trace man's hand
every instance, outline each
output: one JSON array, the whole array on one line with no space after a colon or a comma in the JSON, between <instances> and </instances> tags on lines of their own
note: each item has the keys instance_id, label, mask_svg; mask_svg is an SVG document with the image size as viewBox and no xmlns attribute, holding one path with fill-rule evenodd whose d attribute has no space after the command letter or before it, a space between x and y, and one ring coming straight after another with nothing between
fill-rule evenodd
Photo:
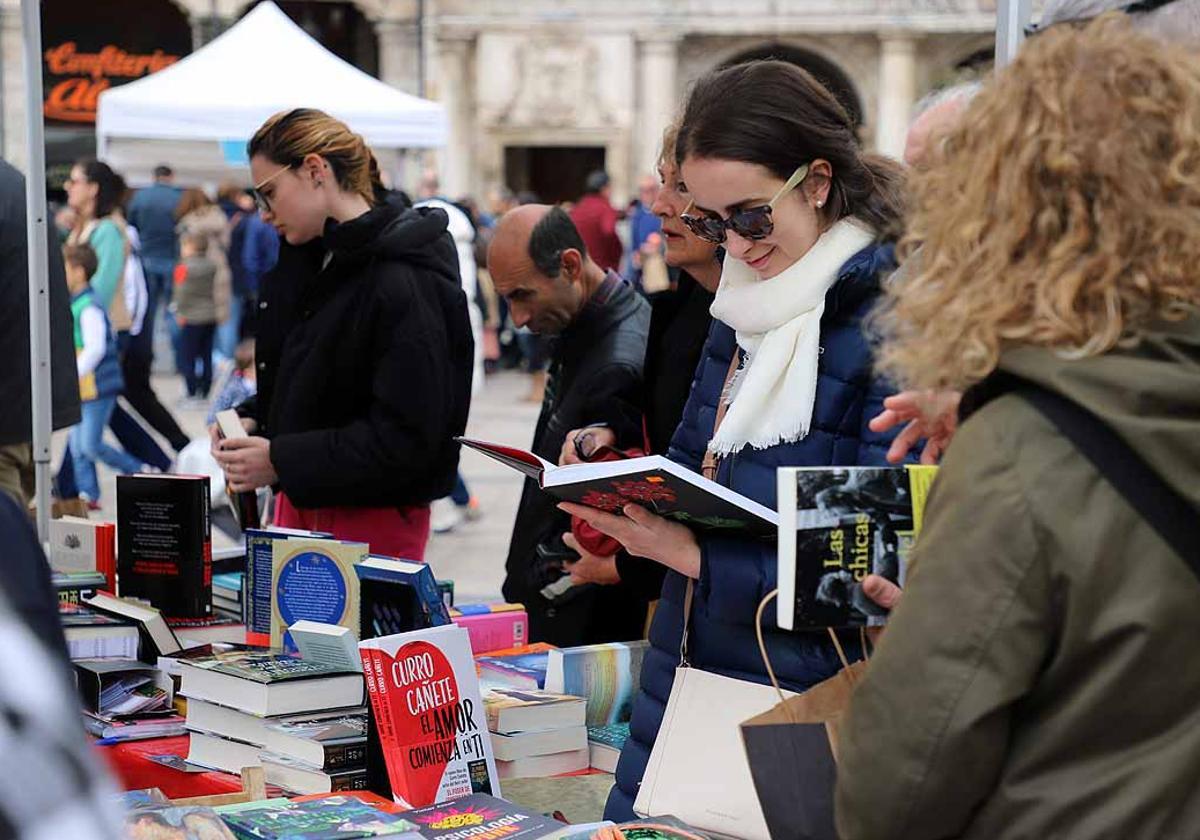
<instances>
[{"instance_id":1,"label":"man's hand","mask_svg":"<svg viewBox=\"0 0 1200 840\"><path fill-rule=\"evenodd\" d=\"M583 438L581 445L585 452L593 452L602 447L606 446L613 447L616 443L616 437L612 429L605 427L586 427L579 429L571 430L566 436L560 454L559 465L564 465L584 463L578 456L575 443L578 438Z\"/></svg>"},{"instance_id":2,"label":"man's hand","mask_svg":"<svg viewBox=\"0 0 1200 840\"><path fill-rule=\"evenodd\" d=\"M558 505L559 509L582 519L601 532L616 539L630 554L656 561L694 580L700 578L701 560L700 549L694 535L687 527L659 516L638 505L630 504L623 508L623 517L574 503L563 502Z\"/></svg>"},{"instance_id":3,"label":"man's hand","mask_svg":"<svg viewBox=\"0 0 1200 840\"><path fill-rule=\"evenodd\" d=\"M592 583L604 585L611 585L621 582L617 570L614 555L602 556L591 554L581 547L572 533L568 532L562 535L562 542L580 555L580 560L569 563L566 567L574 584Z\"/></svg>"},{"instance_id":4,"label":"man's hand","mask_svg":"<svg viewBox=\"0 0 1200 840\"><path fill-rule=\"evenodd\" d=\"M961 393L952 391L930 392L905 391L884 399L884 411L869 421L868 427L875 432L885 432L902 423L908 423L893 441L886 457L889 462L898 463L903 460L913 446L922 438L926 438L926 445L921 453L920 462L927 465L937 464L956 431Z\"/></svg>"},{"instance_id":5,"label":"man's hand","mask_svg":"<svg viewBox=\"0 0 1200 840\"><path fill-rule=\"evenodd\" d=\"M253 491L260 487L269 486L278 481L278 476L270 459L270 441L262 437L250 437L239 439L221 441L218 449L213 452L215 458L224 471L228 488L236 492Z\"/></svg>"},{"instance_id":6,"label":"man's hand","mask_svg":"<svg viewBox=\"0 0 1200 840\"><path fill-rule=\"evenodd\" d=\"M215 458L220 447L221 438L218 423L213 423L208 428L210 439L210 452ZM254 418L242 417L240 419L243 427L247 433L252 435L257 429L257 422Z\"/></svg>"}]
</instances>

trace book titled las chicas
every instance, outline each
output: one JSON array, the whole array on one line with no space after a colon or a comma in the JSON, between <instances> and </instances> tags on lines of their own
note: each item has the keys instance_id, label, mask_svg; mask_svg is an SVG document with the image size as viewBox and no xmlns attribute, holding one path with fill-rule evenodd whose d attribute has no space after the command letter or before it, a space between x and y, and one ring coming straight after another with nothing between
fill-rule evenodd
<instances>
[{"instance_id":1,"label":"book titled las chicas","mask_svg":"<svg viewBox=\"0 0 1200 840\"><path fill-rule=\"evenodd\" d=\"M500 794L497 772L467 631L452 624L364 641L359 646L369 696L394 798L406 807L417 808L475 793Z\"/></svg>"}]
</instances>

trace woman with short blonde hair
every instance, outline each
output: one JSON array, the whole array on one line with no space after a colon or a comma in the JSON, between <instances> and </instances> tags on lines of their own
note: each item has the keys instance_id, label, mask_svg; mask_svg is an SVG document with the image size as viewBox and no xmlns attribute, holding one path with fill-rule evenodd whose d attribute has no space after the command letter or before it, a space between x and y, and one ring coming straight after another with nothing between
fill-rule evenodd
<instances>
[{"instance_id":1,"label":"woman with short blonde hair","mask_svg":"<svg viewBox=\"0 0 1200 840\"><path fill-rule=\"evenodd\" d=\"M933 488L903 596L843 725L839 757L838 823L844 840L927 837L973 838L1191 836L1200 824L1200 800L1193 789L1200 760L1200 671L1189 666L1200 631L1200 573L1175 529L1193 533L1200 496L1200 170L1200 67L1192 55L1136 33L1121 19L1104 18L1082 30L1058 26L1035 39L971 104L937 166L917 176L909 239L923 244L919 267L887 290L880 364L906 388L965 389L961 424ZM1183 513L1169 525L1143 502L1152 494Z\"/></svg>"}]
</instances>

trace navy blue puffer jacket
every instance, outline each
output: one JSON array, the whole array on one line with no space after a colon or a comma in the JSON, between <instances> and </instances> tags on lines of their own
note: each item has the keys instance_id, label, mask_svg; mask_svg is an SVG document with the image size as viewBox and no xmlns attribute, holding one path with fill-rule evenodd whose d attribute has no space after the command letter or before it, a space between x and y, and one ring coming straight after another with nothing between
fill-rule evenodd
<instances>
[{"instance_id":1,"label":"navy blue puffer jacket","mask_svg":"<svg viewBox=\"0 0 1200 840\"><path fill-rule=\"evenodd\" d=\"M759 450L746 447L721 461L718 482L771 508L776 508L776 469L782 466L883 465L892 434L871 433L866 423L882 410L882 400L894 390L872 374L872 354L861 325L879 294L881 275L894 268L892 246L872 245L848 259L827 296L821 327L821 351L811 432L803 439ZM695 589L689 644L690 664L707 671L760 683L768 682L755 636L754 617L760 600L777 586L775 544L730 538L703 538L701 575ZM643 662L640 690L633 709L630 737L622 751L604 817L616 821L633 819L632 807L669 698L679 657L686 578L668 571L650 633L651 646ZM695 375L690 397L667 456L698 471L713 428L718 400L734 352L739 352L732 328L715 321ZM773 604L764 615L766 642L776 674L786 688L799 692L833 675L841 666L827 634L776 632ZM858 645L846 642L847 655L857 654Z\"/></svg>"}]
</instances>

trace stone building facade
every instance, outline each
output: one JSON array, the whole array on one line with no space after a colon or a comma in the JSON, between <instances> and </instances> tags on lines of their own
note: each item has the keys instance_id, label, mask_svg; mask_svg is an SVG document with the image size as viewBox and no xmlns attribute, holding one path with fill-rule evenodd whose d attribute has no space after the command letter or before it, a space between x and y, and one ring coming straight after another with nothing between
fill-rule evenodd
<instances>
[{"instance_id":1,"label":"stone building facade","mask_svg":"<svg viewBox=\"0 0 1200 840\"><path fill-rule=\"evenodd\" d=\"M780 56L807 67L833 87L860 119L863 142L888 154L899 155L913 103L928 90L954 80L974 57L986 57L992 49L996 12L993 0L686 0L341 0L369 22L379 52L374 69L385 83L444 102L448 112L451 138L437 160L445 193L477 195L494 185L539 189L553 199L574 197L587 170L601 164L611 173L616 196L631 195L638 175L651 172L662 130L681 103L690 82L709 69L747 57ZM9 160L24 160L23 110L19 0L0 0L0 95L3 119L0 145ZM245 0L144 0L173 4L189 23L196 47L236 21L254 2Z\"/></svg>"}]
</instances>

